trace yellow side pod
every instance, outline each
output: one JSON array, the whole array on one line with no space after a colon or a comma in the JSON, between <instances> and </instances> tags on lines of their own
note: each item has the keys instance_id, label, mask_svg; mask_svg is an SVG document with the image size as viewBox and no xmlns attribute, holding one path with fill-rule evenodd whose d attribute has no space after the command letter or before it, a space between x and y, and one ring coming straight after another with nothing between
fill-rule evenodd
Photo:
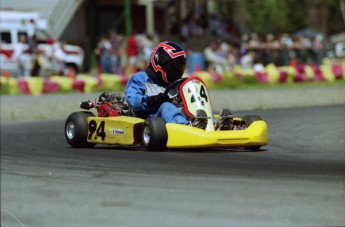
<instances>
[{"instance_id":1,"label":"yellow side pod","mask_svg":"<svg viewBox=\"0 0 345 227\"><path fill-rule=\"evenodd\" d=\"M267 145L268 141L268 133L267 124L263 121L254 121L248 128L244 130L218 131L207 131L195 128L189 126L171 123L167 123L166 126L168 135L167 148L177 148L210 147L224 147L247 146L262 146Z\"/></svg>"},{"instance_id":2,"label":"yellow side pod","mask_svg":"<svg viewBox=\"0 0 345 227\"><path fill-rule=\"evenodd\" d=\"M141 143L141 132L142 124L144 121L143 119L125 116L118 116L116 117L88 117L88 133L87 140L88 142L104 144L114 144L129 145L133 145Z\"/></svg>"}]
</instances>

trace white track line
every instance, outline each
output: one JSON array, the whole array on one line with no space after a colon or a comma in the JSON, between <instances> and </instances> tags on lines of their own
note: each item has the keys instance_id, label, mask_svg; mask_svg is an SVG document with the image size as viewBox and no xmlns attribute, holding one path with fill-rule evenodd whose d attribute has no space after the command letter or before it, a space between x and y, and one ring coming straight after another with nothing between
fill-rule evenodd
<instances>
[{"instance_id":1,"label":"white track line","mask_svg":"<svg viewBox=\"0 0 345 227\"><path fill-rule=\"evenodd\" d=\"M1 209L1 211L3 211L7 213L12 217L23 227L25 227L23 223L21 223L19 219L13 214L9 211Z\"/></svg>"}]
</instances>

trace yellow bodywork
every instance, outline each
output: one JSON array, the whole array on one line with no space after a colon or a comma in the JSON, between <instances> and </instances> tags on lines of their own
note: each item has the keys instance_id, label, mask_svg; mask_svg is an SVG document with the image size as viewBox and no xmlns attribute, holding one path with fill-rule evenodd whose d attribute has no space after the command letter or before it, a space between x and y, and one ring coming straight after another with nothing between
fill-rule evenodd
<instances>
[{"instance_id":1,"label":"yellow bodywork","mask_svg":"<svg viewBox=\"0 0 345 227\"><path fill-rule=\"evenodd\" d=\"M129 145L133 145L141 143L141 130L144 120L139 118L124 116L119 116L117 117L88 117L88 134L87 141L92 143L113 144Z\"/></svg>"},{"instance_id":2,"label":"yellow bodywork","mask_svg":"<svg viewBox=\"0 0 345 227\"><path fill-rule=\"evenodd\" d=\"M207 131L190 126L172 123L167 123L166 126L168 137L166 148L187 148L210 147L224 147L247 146L263 146L268 144L268 135L267 124L261 120L259 121L254 121L247 129L243 130L215 131ZM144 119L133 117L120 116L116 117L88 117L88 136L87 141L92 143L105 144L136 145L142 143L142 126L144 122ZM241 120L240 118L236 118L233 120Z\"/></svg>"},{"instance_id":3,"label":"yellow bodywork","mask_svg":"<svg viewBox=\"0 0 345 227\"><path fill-rule=\"evenodd\" d=\"M248 128L244 130L214 131L207 131L192 127L188 126L170 123L166 124L168 135L167 148L176 148L209 147L220 147L243 146L262 146L267 145L268 141L268 135L267 124L263 121L254 121Z\"/></svg>"}]
</instances>

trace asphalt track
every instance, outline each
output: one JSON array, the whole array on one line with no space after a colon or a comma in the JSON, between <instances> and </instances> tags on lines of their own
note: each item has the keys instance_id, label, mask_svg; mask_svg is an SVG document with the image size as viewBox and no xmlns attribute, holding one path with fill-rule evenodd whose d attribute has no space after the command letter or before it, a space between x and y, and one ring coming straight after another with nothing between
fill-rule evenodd
<instances>
[{"instance_id":1,"label":"asphalt track","mask_svg":"<svg viewBox=\"0 0 345 227\"><path fill-rule=\"evenodd\" d=\"M25 123L5 123L1 125L1 226L199 226L345 226L345 105L332 106L235 112L239 117L246 113L260 115L267 121L269 128L269 145L257 152L250 152L239 149L176 150L161 152L148 152L139 147L128 148L109 146L97 146L91 149L74 149L69 147L64 138L63 131L64 120L60 120Z\"/></svg>"}]
</instances>

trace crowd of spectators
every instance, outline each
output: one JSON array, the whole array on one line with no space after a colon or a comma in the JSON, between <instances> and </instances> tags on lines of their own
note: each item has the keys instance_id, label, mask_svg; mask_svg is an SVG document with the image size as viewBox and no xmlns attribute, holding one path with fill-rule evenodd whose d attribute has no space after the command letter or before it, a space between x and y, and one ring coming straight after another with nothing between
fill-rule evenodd
<instances>
[{"instance_id":1,"label":"crowd of spectators","mask_svg":"<svg viewBox=\"0 0 345 227\"><path fill-rule=\"evenodd\" d=\"M229 38L221 42L211 42L203 49L203 53L207 68L215 70L219 72L226 71L230 71L237 65L245 69L253 69L254 65L257 67L263 67L269 64L273 64L277 66L284 66L302 64L312 64L310 63L320 64L326 53L326 43L323 35L317 35L311 38L302 35L296 36L285 34L276 35L268 34L263 38L255 33L250 34L243 34L239 40ZM158 43L152 35L138 34L133 34L124 39L115 32L111 32L108 36L101 37L95 50L98 61L98 73L104 73L120 75L131 75L136 71L144 69L148 62L154 45ZM180 40L179 43L187 49L184 42Z\"/></svg>"},{"instance_id":2,"label":"crowd of spectators","mask_svg":"<svg viewBox=\"0 0 345 227\"><path fill-rule=\"evenodd\" d=\"M179 30L180 41L184 47L187 39L193 38L206 39L211 36L216 38L216 40L224 40L224 41L211 42L204 48L203 53L207 66L218 71L227 70L231 70L235 64L245 68L253 68L255 64L265 66L272 63L277 66L283 66L301 64L322 64L322 59L326 56L327 48L327 42L324 36L316 33L312 34L294 33L296 34L268 34L265 36L260 36L255 33L248 34L244 32L239 25L225 17L217 14L205 15L205 11L202 8L191 11L186 17Z\"/></svg>"},{"instance_id":3,"label":"crowd of spectators","mask_svg":"<svg viewBox=\"0 0 345 227\"><path fill-rule=\"evenodd\" d=\"M148 62L149 61L154 44L154 38L152 35L138 34L134 33L129 36L125 39L121 38L115 31L111 31L109 36L102 36L99 41L95 50L98 66L98 73L112 74L121 75L130 75L139 70L144 69Z\"/></svg>"},{"instance_id":4,"label":"crowd of spectators","mask_svg":"<svg viewBox=\"0 0 345 227\"><path fill-rule=\"evenodd\" d=\"M38 48L38 42L36 34L32 35L32 37L27 38L26 34L20 34L18 38L19 42L13 45L13 55L10 57L17 63L18 67L18 77L25 77L46 75L47 73L52 74L62 75L66 74L67 68L65 64L66 55L64 49L65 43L61 42L56 42L53 44L50 52L44 52ZM50 72L46 72L50 68ZM51 67L46 66L49 64Z\"/></svg>"},{"instance_id":5,"label":"crowd of spectators","mask_svg":"<svg viewBox=\"0 0 345 227\"><path fill-rule=\"evenodd\" d=\"M272 63L277 66L286 66L290 65L294 66L298 64L320 64L326 53L326 43L324 37L321 35L317 35L311 38L303 35L298 36L294 36L287 34L283 34L275 36L272 34L268 34L264 39L259 37L256 33L249 34L243 34L240 41L224 41L220 43L212 42L203 50L205 59L209 68L212 68L218 71L231 70L235 65L239 65L244 68L253 68L255 64L265 66Z\"/></svg>"},{"instance_id":6,"label":"crowd of spectators","mask_svg":"<svg viewBox=\"0 0 345 227\"><path fill-rule=\"evenodd\" d=\"M203 38L208 36L212 36L221 37L232 35L238 36L243 32L240 26L236 23L228 19L228 17L217 14L206 15L205 9L200 9L196 10L189 13L182 22L180 26L175 25L171 25L170 32L173 33L179 33L179 35L182 40L186 40L190 37L199 37Z\"/></svg>"},{"instance_id":7,"label":"crowd of spectators","mask_svg":"<svg viewBox=\"0 0 345 227\"><path fill-rule=\"evenodd\" d=\"M326 54L326 39L320 34L312 36L288 34L277 34L279 35L268 34L264 37L254 33L249 34L243 33L236 23L232 23L225 17L218 15L211 15L205 16L204 10L198 10L190 13L181 24L179 28L179 43L184 49L194 51L187 46L188 41L191 37L194 39L199 38L205 42L205 37L215 37L218 42L210 42L203 50L203 55L207 68L215 70L219 72L232 70L236 65L246 69L251 69L255 66L261 68L271 63L277 66L282 66L314 63L319 65ZM97 70L98 74L132 75L136 71L144 69L148 62L153 48L159 41L149 34L138 34L134 33L125 38L114 31L110 31L109 34L101 36L94 51L97 61ZM20 37L20 42L14 50L13 57L17 60L20 71L20 75L27 76L39 75L43 73L44 69L43 65L45 60L53 64L54 74L58 74L62 75L66 74L64 43L55 43L52 52L48 58L42 58L42 54L37 47L37 39L35 35L27 41L25 36ZM29 46L30 57L25 54L25 45Z\"/></svg>"}]
</instances>

